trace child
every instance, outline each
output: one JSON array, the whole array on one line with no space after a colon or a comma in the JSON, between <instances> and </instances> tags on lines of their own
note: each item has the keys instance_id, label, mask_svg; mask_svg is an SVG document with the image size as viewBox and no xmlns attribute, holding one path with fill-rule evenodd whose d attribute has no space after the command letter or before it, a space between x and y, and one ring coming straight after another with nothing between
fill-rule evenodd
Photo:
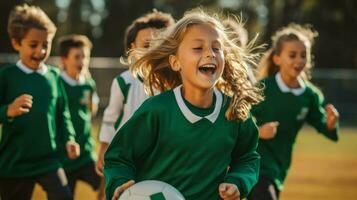
<instances>
[{"instance_id":1,"label":"child","mask_svg":"<svg viewBox=\"0 0 357 200\"><path fill-rule=\"evenodd\" d=\"M0 73L0 123L2 123L2 137L0 143L0 196L1 200L14 199L30 199L35 183L39 183L47 193L48 199L72 199L65 174L56 153L57 148L55 139L57 134L63 134L69 158L76 158L79 154L79 146L74 141L74 133L67 104L67 100L62 86L60 82L59 70L44 63L50 53L52 40L57 28L44 12L38 7L25 5L17 6L11 11L8 24L8 32L13 46L19 53L20 60L16 63L2 69ZM63 132L56 134L56 127L61 126Z\"/></svg>"},{"instance_id":2,"label":"child","mask_svg":"<svg viewBox=\"0 0 357 200\"><path fill-rule=\"evenodd\" d=\"M82 35L70 35L60 38L59 47L63 70L61 74L63 84L68 98L70 114L76 135L76 141L79 142L81 155L77 159L73 160L68 159L65 155L64 149L61 149L61 155L63 159L64 169L68 178L68 184L73 194L75 193L75 186L78 180L86 181L94 190L99 190L100 178L95 171L95 164L94 141L91 135L91 116L96 114L99 101L94 80L91 77L88 69L92 44L86 36ZM59 139L59 143L63 142L61 137Z\"/></svg>"},{"instance_id":3,"label":"child","mask_svg":"<svg viewBox=\"0 0 357 200\"><path fill-rule=\"evenodd\" d=\"M115 129L122 126L131 116L135 111L148 96L145 92L143 84L141 79L133 77L130 72L127 70L114 79L112 83L109 103L108 107L104 110L103 122L100 130L99 139L101 143L97 165L97 170L98 174L102 175L103 162L104 158L104 154L108 147L108 146L115 134ZM165 28L175 23L171 15L154 10L154 11L135 20L127 29L125 35L125 49L127 51L139 48L148 48L150 39L156 30Z\"/></svg>"},{"instance_id":4,"label":"child","mask_svg":"<svg viewBox=\"0 0 357 200\"><path fill-rule=\"evenodd\" d=\"M265 85L265 101L254 107L252 111L257 123L260 127L260 140L258 151L261 156L261 164L259 181L248 198L250 200L261 200L278 199L291 162L291 155L297 134L305 122L309 123L319 132L333 141L337 141L338 120L339 114L333 105L325 103L323 96L319 90L309 81L309 71L312 66L311 55L311 48L314 38L318 35L308 26L304 26L292 24L277 31L272 38L273 43L271 48L261 62L260 78Z\"/></svg>"},{"instance_id":5,"label":"child","mask_svg":"<svg viewBox=\"0 0 357 200\"><path fill-rule=\"evenodd\" d=\"M187 14L172 27L152 41L150 48L147 53L136 62L132 71L144 78L146 88L152 95L154 90L159 90L163 93L146 100L128 121L117 132L105 155L105 161L104 172L106 180L106 196L112 198L117 199L121 192L133 184L133 180L138 181L153 179L164 181L174 186L188 199L202 200L219 199L238 199L246 196L257 180L259 164L259 156L256 151L258 136L258 130L249 115L250 106L261 100L260 89L250 83L244 66L245 62L243 54L227 37L221 24L217 19L201 11L194 11ZM226 172L229 165L231 170Z\"/></svg>"}]
</instances>

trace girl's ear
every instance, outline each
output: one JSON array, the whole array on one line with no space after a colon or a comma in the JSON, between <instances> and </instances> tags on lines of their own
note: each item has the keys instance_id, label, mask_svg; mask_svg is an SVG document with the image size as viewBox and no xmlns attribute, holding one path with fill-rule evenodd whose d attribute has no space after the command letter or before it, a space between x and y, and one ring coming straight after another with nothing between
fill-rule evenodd
<instances>
[{"instance_id":1,"label":"girl's ear","mask_svg":"<svg viewBox=\"0 0 357 200\"><path fill-rule=\"evenodd\" d=\"M181 70L180 69L179 61L178 60L176 55L170 55L169 58L169 62L172 69L172 70L177 71Z\"/></svg>"},{"instance_id":2,"label":"girl's ear","mask_svg":"<svg viewBox=\"0 0 357 200\"><path fill-rule=\"evenodd\" d=\"M18 43L15 39L11 39L11 43L13 47L16 51L19 51L21 44Z\"/></svg>"},{"instance_id":3,"label":"girl's ear","mask_svg":"<svg viewBox=\"0 0 357 200\"><path fill-rule=\"evenodd\" d=\"M279 55L274 54L272 58L273 61L275 65L279 66L281 62L281 59Z\"/></svg>"}]
</instances>

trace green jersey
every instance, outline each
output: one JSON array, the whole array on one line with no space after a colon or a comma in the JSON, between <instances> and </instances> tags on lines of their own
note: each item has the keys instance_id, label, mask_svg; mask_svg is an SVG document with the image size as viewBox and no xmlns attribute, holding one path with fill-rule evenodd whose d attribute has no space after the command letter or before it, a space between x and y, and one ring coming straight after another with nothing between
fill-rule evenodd
<instances>
[{"instance_id":1,"label":"green jersey","mask_svg":"<svg viewBox=\"0 0 357 200\"><path fill-rule=\"evenodd\" d=\"M215 89L215 102L211 108L203 109L193 106L183 99L179 87L171 90L150 98L144 102L129 120L118 130L105 155L105 163L104 172L107 184L106 191L107 196L110 200L116 187L132 179L138 182L144 180L161 180L174 186L184 195L187 200L213 200L220 199L218 191L219 184L224 182L236 184L242 196L246 196L257 181L259 165L259 156L256 151L258 136L257 128L251 117L243 122L226 120L225 113L230 102L229 98L223 95ZM227 166L231 167L227 173Z\"/></svg>"},{"instance_id":2,"label":"green jersey","mask_svg":"<svg viewBox=\"0 0 357 200\"><path fill-rule=\"evenodd\" d=\"M97 95L96 94L95 83L93 79L88 79L81 77L79 81L72 79L64 72L61 75L62 79L61 79L68 97L68 103L71 116L71 120L76 134L75 140L80 146L80 156L75 159L69 159L67 156L67 152L65 148L65 142L62 138L58 138L61 148L58 150L60 151L64 168L67 172L77 169L89 163L94 161L95 157L94 146L94 141L91 135L91 115L92 117L91 109L92 103L96 103L93 97Z\"/></svg>"},{"instance_id":3,"label":"green jersey","mask_svg":"<svg viewBox=\"0 0 357 200\"><path fill-rule=\"evenodd\" d=\"M20 61L15 65L4 67L0 72L0 123L2 123L2 135L0 143L0 178L6 178L27 177L41 175L58 169L61 165L58 158L56 140L56 127L62 127L63 132L58 134L62 134L66 141L70 140L74 140L74 132L68 109L66 96L64 92L63 85L60 83L59 70L53 67L42 65L39 70L34 71L26 67ZM6 114L8 105L12 103L15 99L24 94L32 95L33 99L33 104L28 113L9 119ZM61 119L60 124L57 119Z\"/></svg>"},{"instance_id":4,"label":"green jersey","mask_svg":"<svg viewBox=\"0 0 357 200\"><path fill-rule=\"evenodd\" d=\"M252 112L256 120L257 125L260 126L267 122L278 121L279 125L277 128L277 132L274 138L267 140L260 139L258 149L261 156L261 165L260 174L272 179L280 190L283 189L283 184L289 169L291 161L292 152L297 134L306 121L315 128L320 133L334 141L338 140L337 130L329 131L326 126L325 102L323 96L319 90L309 82L299 79L301 87L298 89L290 89L284 84L279 73L273 76L267 78L261 81L265 86L264 90L265 100L253 108Z\"/></svg>"}]
</instances>

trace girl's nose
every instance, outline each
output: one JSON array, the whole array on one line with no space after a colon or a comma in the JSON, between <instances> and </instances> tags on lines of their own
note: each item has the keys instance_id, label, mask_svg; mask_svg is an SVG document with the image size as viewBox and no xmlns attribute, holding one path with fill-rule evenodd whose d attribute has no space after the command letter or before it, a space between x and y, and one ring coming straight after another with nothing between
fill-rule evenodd
<instances>
[{"instance_id":1,"label":"girl's nose","mask_svg":"<svg viewBox=\"0 0 357 200\"><path fill-rule=\"evenodd\" d=\"M206 57L209 58L215 58L216 57L214 51L211 49L207 49L206 52Z\"/></svg>"}]
</instances>

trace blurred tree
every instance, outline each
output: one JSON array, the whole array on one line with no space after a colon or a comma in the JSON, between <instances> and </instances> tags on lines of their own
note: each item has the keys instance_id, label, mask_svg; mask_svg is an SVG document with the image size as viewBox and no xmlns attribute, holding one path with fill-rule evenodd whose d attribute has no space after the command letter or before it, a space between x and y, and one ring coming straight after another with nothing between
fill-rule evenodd
<instances>
[{"instance_id":1,"label":"blurred tree","mask_svg":"<svg viewBox=\"0 0 357 200\"><path fill-rule=\"evenodd\" d=\"M123 53L124 46L123 48L124 33L126 28L133 20L147 12L151 11L154 7L154 0L132 1L134 0L106 0L106 6L108 10L108 16L104 21L102 26L103 30L103 36L97 40L96 47L97 51L93 52L98 56L121 56Z\"/></svg>"},{"instance_id":2,"label":"blurred tree","mask_svg":"<svg viewBox=\"0 0 357 200\"><path fill-rule=\"evenodd\" d=\"M332 67L357 68L357 28L357 1L353 0L232 0L192 0L183 2L182 0L46 0L0 0L0 52L13 52L8 38L6 29L9 12L15 5L26 2L30 4L40 6L58 26L58 31L56 37L66 34L73 33L85 34L94 42L93 56L104 56L117 57L123 54L123 39L125 28L136 18L156 8L164 12L169 12L178 20L186 10L199 6L207 7L216 11L229 12L238 15L242 15L251 37L260 32L260 40L270 44L270 36L279 28L292 22L301 23L310 23L316 28L320 35L314 48L315 59L317 67Z\"/></svg>"}]
</instances>

